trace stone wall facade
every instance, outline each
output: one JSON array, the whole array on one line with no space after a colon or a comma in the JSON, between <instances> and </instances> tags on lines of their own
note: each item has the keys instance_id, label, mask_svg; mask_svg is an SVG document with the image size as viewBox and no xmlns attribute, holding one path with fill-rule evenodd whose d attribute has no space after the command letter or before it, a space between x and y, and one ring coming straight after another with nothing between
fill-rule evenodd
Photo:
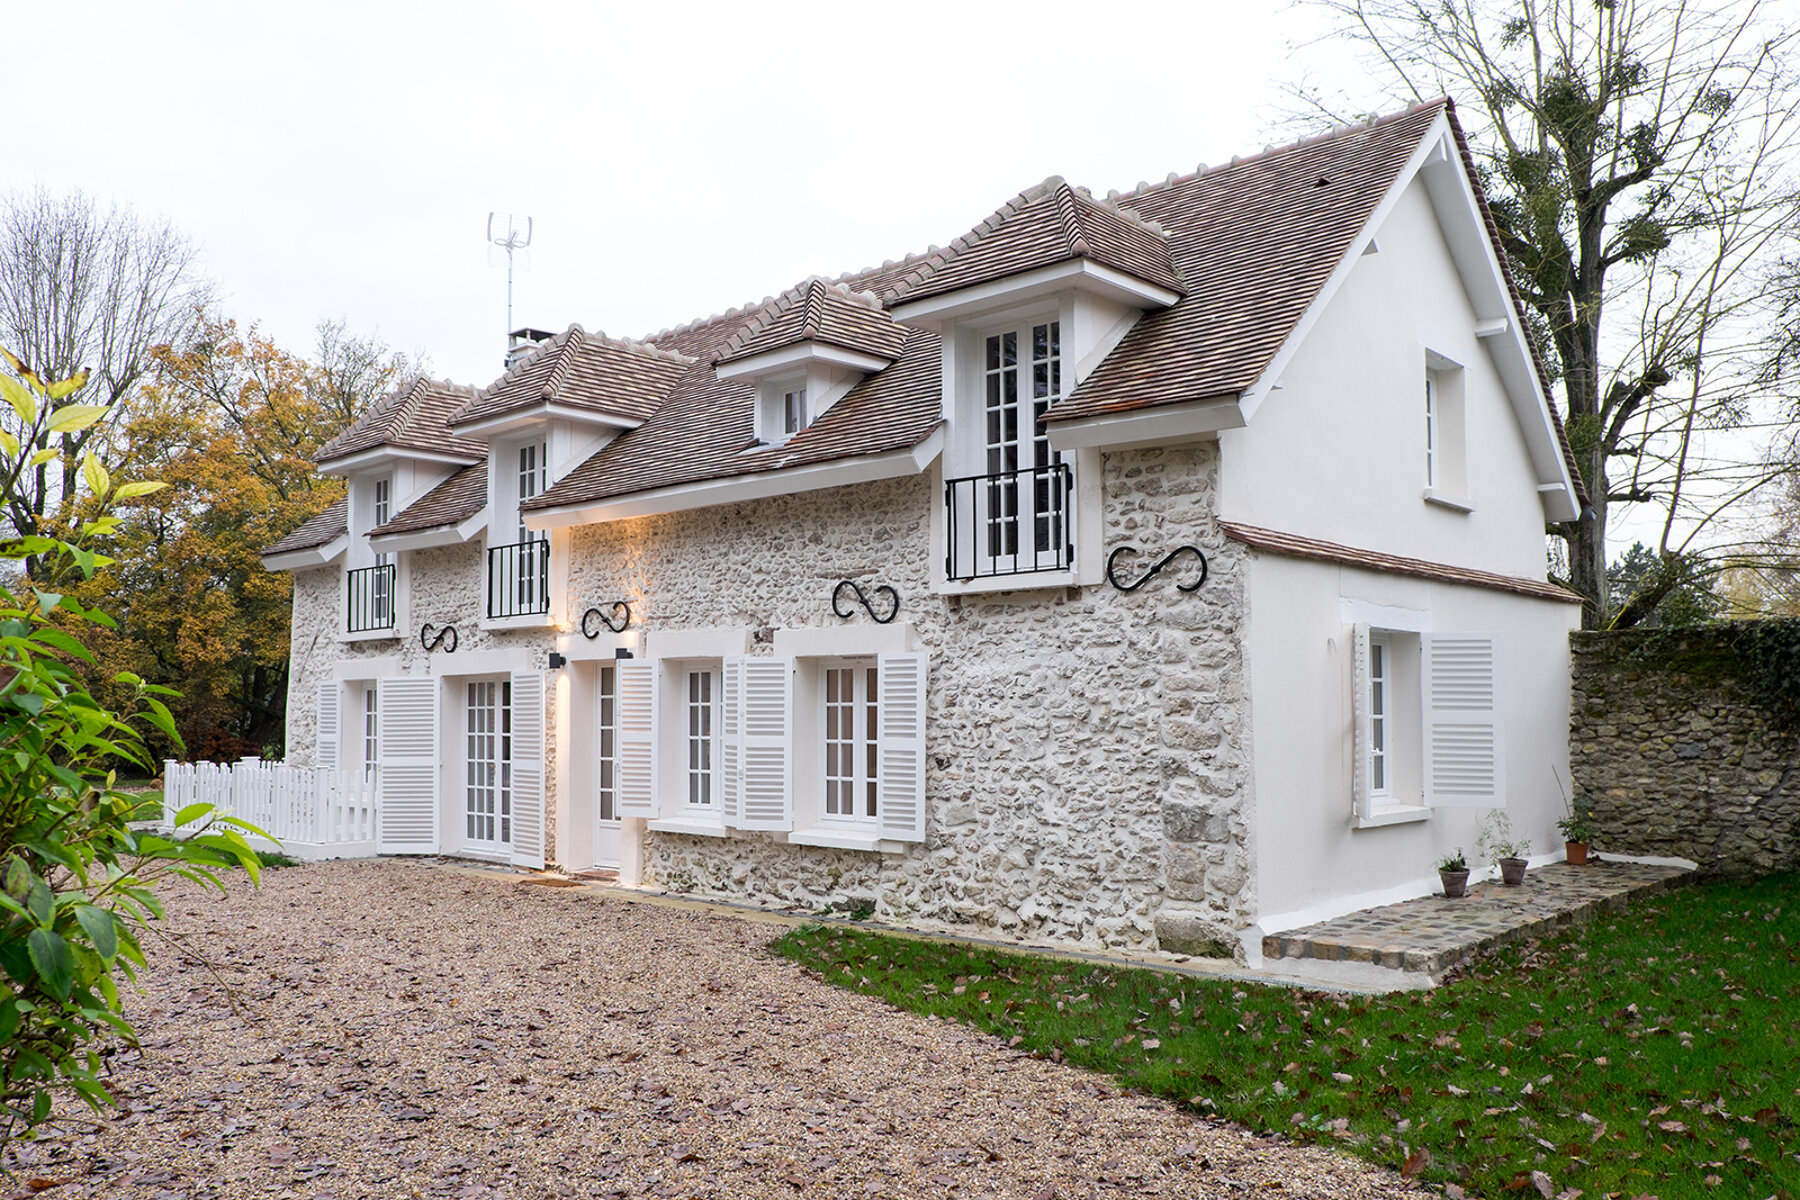
<instances>
[{"instance_id":1,"label":"stone wall facade","mask_svg":"<svg viewBox=\"0 0 1800 1200\"><path fill-rule=\"evenodd\" d=\"M1773 726L1741 683L1744 673L1727 631L1698 628L1671 639L1669 632L1572 634L1573 683L1570 756L1576 790L1594 795L1599 831L1594 844L1600 851L1688 858L1713 873L1753 873L1800 868L1800 735Z\"/></svg>"},{"instance_id":2,"label":"stone wall facade","mask_svg":"<svg viewBox=\"0 0 1800 1200\"><path fill-rule=\"evenodd\" d=\"M840 627L829 600L839 579L894 586L930 667L926 724L926 840L894 855L785 844L780 835L738 834L729 839L647 831L644 882L653 887L806 907L871 902L879 917L1083 946L1230 954L1256 911L1250 870L1249 735L1243 653L1244 551L1221 537L1215 519L1218 447L1206 443L1104 455L1104 546L1130 543L1153 555L1190 542L1204 548L1212 569L1199 593L1179 593L1167 577L1133 594L1100 585L954 597L930 592L932 481L922 476L574 528L568 611L628 595L652 656L659 632L726 626L752 630L754 653L769 654L775 630ZM408 625L455 623L464 637L457 656L425 656L417 640L340 644L337 569L297 574L289 754L299 763L312 751L314 686L340 657L397 655L407 673L453 674L464 650L517 649L520 669L539 669L554 639L550 631L483 633L474 626L483 583L477 546L410 554Z\"/></svg>"}]
</instances>

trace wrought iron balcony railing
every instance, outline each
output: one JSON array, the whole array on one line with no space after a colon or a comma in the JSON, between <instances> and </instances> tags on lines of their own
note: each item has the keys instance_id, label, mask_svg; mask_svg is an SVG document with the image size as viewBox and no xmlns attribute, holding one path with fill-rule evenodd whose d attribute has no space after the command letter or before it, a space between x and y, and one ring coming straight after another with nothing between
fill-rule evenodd
<instances>
[{"instance_id":1,"label":"wrought iron balcony railing","mask_svg":"<svg viewBox=\"0 0 1800 1200\"><path fill-rule=\"evenodd\" d=\"M388 564L347 571L348 597L347 631L351 633L392 629L396 624L395 602L397 579L397 566Z\"/></svg>"},{"instance_id":2,"label":"wrought iron balcony railing","mask_svg":"<svg viewBox=\"0 0 1800 1200\"><path fill-rule=\"evenodd\" d=\"M488 550L488 615L490 619L547 613L550 607L549 580L550 546L548 540L530 540L522 542L493 547Z\"/></svg>"},{"instance_id":3,"label":"wrought iron balcony railing","mask_svg":"<svg viewBox=\"0 0 1800 1200\"><path fill-rule=\"evenodd\" d=\"M1073 564L1073 472L1068 464L1057 463L1041 467L946 480L946 575L957 581L1067 569Z\"/></svg>"}]
</instances>

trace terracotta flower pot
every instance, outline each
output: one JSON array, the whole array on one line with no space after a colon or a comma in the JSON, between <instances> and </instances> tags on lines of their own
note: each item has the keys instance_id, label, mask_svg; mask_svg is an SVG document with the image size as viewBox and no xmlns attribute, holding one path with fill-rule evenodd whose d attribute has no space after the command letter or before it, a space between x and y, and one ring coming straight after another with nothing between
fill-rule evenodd
<instances>
[{"instance_id":1,"label":"terracotta flower pot","mask_svg":"<svg viewBox=\"0 0 1800 1200\"><path fill-rule=\"evenodd\" d=\"M1508 886L1517 886L1522 884L1529 862L1523 858L1500 858L1499 866L1503 883Z\"/></svg>"},{"instance_id":2,"label":"terracotta flower pot","mask_svg":"<svg viewBox=\"0 0 1800 1200\"><path fill-rule=\"evenodd\" d=\"M1470 873L1468 870L1452 871L1440 869L1439 873L1444 895L1448 898L1459 898L1465 896Z\"/></svg>"},{"instance_id":3,"label":"terracotta flower pot","mask_svg":"<svg viewBox=\"0 0 1800 1200\"><path fill-rule=\"evenodd\" d=\"M1565 843L1566 861L1572 865L1587 865L1589 858L1589 843L1573 841L1569 841Z\"/></svg>"}]
</instances>

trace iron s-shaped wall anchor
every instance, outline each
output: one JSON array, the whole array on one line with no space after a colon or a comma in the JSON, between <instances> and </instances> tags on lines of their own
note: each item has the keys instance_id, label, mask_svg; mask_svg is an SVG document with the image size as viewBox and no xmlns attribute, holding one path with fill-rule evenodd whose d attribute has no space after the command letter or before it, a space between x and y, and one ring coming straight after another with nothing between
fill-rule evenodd
<instances>
[{"instance_id":1,"label":"iron s-shaped wall anchor","mask_svg":"<svg viewBox=\"0 0 1800 1200\"><path fill-rule=\"evenodd\" d=\"M891 623L897 615L901 604L899 593L892 587L884 584L878 585L872 589L875 594L885 593L891 600L891 607L884 616L877 613L869 597L856 582L847 579L839 582L834 588L831 599L832 612L839 618L849 618L853 612L841 606L841 594L847 587L854 595L855 599L878 625Z\"/></svg>"},{"instance_id":2,"label":"iron s-shaped wall anchor","mask_svg":"<svg viewBox=\"0 0 1800 1200\"><path fill-rule=\"evenodd\" d=\"M443 647L445 653L454 653L458 644L458 633L454 626L446 625L438 628L436 635L432 635L433 626L428 623L421 625L420 641L423 648L428 654Z\"/></svg>"},{"instance_id":3,"label":"iron s-shaped wall anchor","mask_svg":"<svg viewBox=\"0 0 1800 1200\"><path fill-rule=\"evenodd\" d=\"M1141 588L1180 555L1190 553L1199 560L1200 572L1199 578L1190 584L1178 584L1178 590L1185 593L1195 593L1207 580L1209 568L1206 556L1197 546L1185 545L1176 548L1164 556L1148 569L1146 573L1133 583L1122 583L1115 573L1115 564L1122 555L1135 555L1140 552L1133 546L1123 545L1113 550L1108 556L1106 570L1108 582L1121 592L1130 592Z\"/></svg>"},{"instance_id":4,"label":"iron s-shaped wall anchor","mask_svg":"<svg viewBox=\"0 0 1800 1200\"><path fill-rule=\"evenodd\" d=\"M623 599L610 603L611 617L599 607L588 608L583 614L581 621L581 631L584 637L590 640L596 639L600 634L600 629L590 627L590 618L596 619L610 631L616 633L622 632L631 624L632 614L629 604Z\"/></svg>"}]
</instances>

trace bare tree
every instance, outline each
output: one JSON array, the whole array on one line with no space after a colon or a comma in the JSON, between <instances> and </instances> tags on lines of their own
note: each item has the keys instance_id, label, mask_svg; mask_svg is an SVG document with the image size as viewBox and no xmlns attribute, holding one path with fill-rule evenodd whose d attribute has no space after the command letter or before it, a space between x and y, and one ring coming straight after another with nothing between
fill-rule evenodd
<instances>
[{"instance_id":1,"label":"bare tree","mask_svg":"<svg viewBox=\"0 0 1800 1200\"><path fill-rule=\"evenodd\" d=\"M1790 89L1800 30L1777 26L1760 0L1703 4L1669 0L1308 0L1337 14L1369 50L1376 72L1411 100L1446 94L1462 98L1496 222L1523 296L1560 373L1567 430L1592 504L1583 518L1555 530L1566 542L1571 584L1587 598L1585 625L1630 624L1680 582L1698 525L1717 518L1762 481L1733 470L1752 455L1721 463L1704 453L1705 433L1748 426L1757 414L1754 358L1744 320L1774 240L1800 213L1795 171L1800 128ZM1608 613L1606 532L1611 504L1654 503L1666 509L1660 553L1671 567L1613 615Z\"/></svg>"},{"instance_id":2,"label":"bare tree","mask_svg":"<svg viewBox=\"0 0 1800 1200\"><path fill-rule=\"evenodd\" d=\"M372 401L388 392L405 388L422 373L422 365L391 349L374 336L360 337L349 335L345 321L325 319L316 328L314 363L317 373L316 388L321 403L344 426L355 420Z\"/></svg>"},{"instance_id":3,"label":"bare tree","mask_svg":"<svg viewBox=\"0 0 1800 1200\"><path fill-rule=\"evenodd\" d=\"M37 531L74 491L81 452L104 443L112 428L127 416L131 394L154 366L152 349L181 340L212 292L198 271L196 246L168 223L142 221L129 209L115 205L103 209L80 191L58 196L41 187L8 195L0 205L0 341L34 371L48 379L66 379L86 367L90 372L87 388L56 401L57 408L78 402L113 406L106 420L77 431L54 433L42 419L33 427L14 426L13 435L34 441L39 451L60 450L60 460L40 461L15 495L9 494L6 516L19 532Z\"/></svg>"}]
</instances>

